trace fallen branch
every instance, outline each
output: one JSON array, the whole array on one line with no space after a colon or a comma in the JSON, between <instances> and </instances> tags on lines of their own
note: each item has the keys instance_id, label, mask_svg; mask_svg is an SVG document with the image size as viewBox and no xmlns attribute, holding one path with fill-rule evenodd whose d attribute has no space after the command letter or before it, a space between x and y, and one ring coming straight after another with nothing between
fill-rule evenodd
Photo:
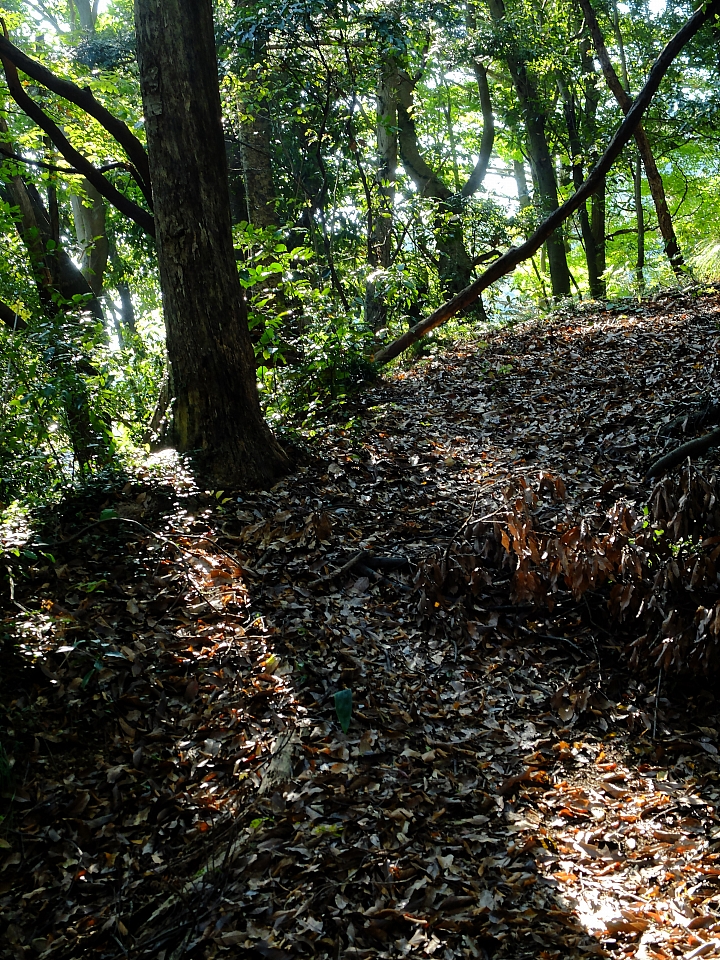
<instances>
[{"instance_id":1,"label":"fallen branch","mask_svg":"<svg viewBox=\"0 0 720 960\"><path fill-rule=\"evenodd\" d=\"M400 585L376 572L378 570L401 570L409 568L409 560L404 557L373 557L368 551L362 550L356 554L346 563L341 567L311 582L308 587L313 588L332 581L356 568L365 575L370 575L377 578L381 581Z\"/></svg>"},{"instance_id":2,"label":"fallen branch","mask_svg":"<svg viewBox=\"0 0 720 960\"><path fill-rule=\"evenodd\" d=\"M720 427L710 433L685 443L664 455L652 464L645 476L646 481L668 472L688 458L697 456L714 447L720 445Z\"/></svg>"},{"instance_id":3,"label":"fallen branch","mask_svg":"<svg viewBox=\"0 0 720 960\"><path fill-rule=\"evenodd\" d=\"M340 568L316 579L309 584L309 587L313 588L329 582L352 570L357 564L362 563L368 560L370 555L367 551L363 550L354 555L349 561Z\"/></svg>"},{"instance_id":4,"label":"fallen branch","mask_svg":"<svg viewBox=\"0 0 720 960\"><path fill-rule=\"evenodd\" d=\"M512 248L492 264L476 281L440 307L426 319L410 328L405 334L377 353L374 358L376 363L383 364L395 358L428 333L475 302L486 288L515 269L520 263L530 258L566 219L573 213L596 191L602 180L634 133L670 65L681 50L706 22L714 17L720 9L720 0L714 1L699 8L667 44L658 57L649 73L647 82L638 95L603 155L578 190L543 222L529 239L517 248Z\"/></svg>"}]
</instances>

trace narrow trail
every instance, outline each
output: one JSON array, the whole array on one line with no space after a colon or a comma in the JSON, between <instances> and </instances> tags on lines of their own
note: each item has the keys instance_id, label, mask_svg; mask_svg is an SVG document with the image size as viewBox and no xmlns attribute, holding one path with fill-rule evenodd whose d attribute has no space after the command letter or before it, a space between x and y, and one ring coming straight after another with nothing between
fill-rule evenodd
<instances>
[{"instance_id":1,"label":"narrow trail","mask_svg":"<svg viewBox=\"0 0 720 960\"><path fill-rule=\"evenodd\" d=\"M351 409L321 426L316 459L268 492L242 496L203 488L172 456L156 458L145 473L64 506L42 530L46 541L68 538L111 510L114 520L19 564L2 599L2 632L21 642L0 682L3 741L12 769L3 782L0 834L0 952L9 957L363 957L624 958L711 957L720 953L720 840L717 707L714 689L655 686L629 675L602 607L558 603L554 611L512 602L507 570L479 563L470 608L447 577L462 539L482 539L502 513L508 484L520 477L564 492L547 510L603 514L618 497L641 504L649 492L644 470L662 450L662 429L715 391L720 363L720 297L711 291L522 325L431 357L369 389ZM352 689L353 711L347 734L340 729L333 696ZM29 534L20 524L3 535L23 549Z\"/></svg>"}]
</instances>

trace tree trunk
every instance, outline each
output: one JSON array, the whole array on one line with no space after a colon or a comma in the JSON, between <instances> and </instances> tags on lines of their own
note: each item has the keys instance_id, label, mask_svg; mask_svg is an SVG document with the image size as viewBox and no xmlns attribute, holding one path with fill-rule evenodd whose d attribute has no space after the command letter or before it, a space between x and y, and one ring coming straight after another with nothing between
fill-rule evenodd
<instances>
[{"instance_id":1,"label":"tree trunk","mask_svg":"<svg viewBox=\"0 0 720 960\"><path fill-rule=\"evenodd\" d=\"M545 132L545 117L541 109L539 94L528 73L526 64L510 52L505 58L524 118L528 154L537 190L536 205L542 221L558 209L558 187L554 164ZM571 283L562 231L558 230L549 237L545 244L550 271L553 296L557 298L568 297L571 292ZM487 0L492 20L501 27L505 18L505 8L503 0Z\"/></svg>"},{"instance_id":2,"label":"tree trunk","mask_svg":"<svg viewBox=\"0 0 720 960\"><path fill-rule=\"evenodd\" d=\"M240 127L239 138L243 178L246 196L248 222L259 229L280 227L276 209L276 195L273 174L271 154L271 126L270 119L264 107L258 104L245 104L244 107L250 114Z\"/></svg>"},{"instance_id":3,"label":"tree trunk","mask_svg":"<svg viewBox=\"0 0 720 960\"><path fill-rule=\"evenodd\" d=\"M129 332L132 336L136 336L136 317L130 289L125 268L118 254L114 242L109 248L109 257L113 270L114 285L120 297L121 313L120 319L122 334Z\"/></svg>"},{"instance_id":4,"label":"tree trunk","mask_svg":"<svg viewBox=\"0 0 720 960\"><path fill-rule=\"evenodd\" d=\"M211 0L135 0L137 47L157 227L158 253L169 358L174 388L174 434L179 450L199 452L204 467L215 482L227 485L267 484L290 465L263 419L258 396L253 354L232 242L227 165L223 134Z\"/></svg>"},{"instance_id":5,"label":"tree trunk","mask_svg":"<svg viewBox=\"0 0 720 960\"><path fill-rule=\"evenodd\" d=\"M91 412L86 385L77 372L79 351L72 341L73 319L67 326L58 322L69 307L77 308L71 299L77 295L91 297L87 306L98 319L103 319L102 308L82 274L62 246L57 244L52 216L46 208L34 184L27 184L20 175L15 175L8 185L0 183L0 198L11 207L19 209L16 227L27 252L30 269L48 325L46 331L49 349L46 355L48 366L56 376L65 378L64 401L65 426L73 454L82 469L94 460L105 461L108 448L108 439L95 410ZM6 137L8 133L7 123L0 117L0 132ZM22 329L14 319L12 329ZM80 358L80 363L90 366L85 358ZM10 327L9 317L3 317L4 322ZM7 142L7 149L12 153L12 146Z\"/></svg>"},{"instance_id":6,"label":"tree trunk","mask_svg":"<svg viewBox=\"0 0 720 960\"><path fill-rule=\"evenodd\" d=\"M579 130L577 102L573 93L563 77L558 75L558 85L564 109L572 164L571 174L574 190L579 189L584 179L583 160L584 152ZM588 273L588 283L590 294L594 299L598 299L601 281L597 271L597 255L595 235L592 229L587 203L583 203L578 210L578 214Z\"/></svg>"},{"instance_id":7,"label":"tree trunk","mask_svg":"<svg viewBox=\"0 0 720 960\"><path fill-rule=\"evenodd\" d=\"M524 161L513 159L513 173L516 184L516 188L518 193L518 199L520 210L525 209L531 205L531 199L529 193Z\"/></svg>"},{"instance_id":8,"label":"tree trunk","mask_svg":"<svg viewBox=\"0 0 720 960\"><path fill-rule=\"evenodd\" d=\"M375 332L386 325L387 319L387 307L383 292L378 289L376 272L389 269L391 260L395 189L398 154L396 84L398 69L397 59L393 53L386 53L381 64L381 76L377 95L376 118L376 134L378 161L375 185L378 201L376 210L368 209L368 216L372 219L369 228L368 261L371 273L366 285L365 300L365 318L371 329Z\"/></svg>"},{"instance_id":9,"label":"tree trunk","mask_svg":"<svg viewBox=\"0 0 720 960\"><path fill-rule=\"evenodd\" d=\"M601 176L599 185L591 197L591 209L590 213L591 227L595 243L596 263L596 274L598 278L598 288L597 299L605 299L607 295L607 286L604 277L606 267L606 176Z\"/></svg>"},{"instance_id":10,"label":"tree trunk","mask_svg":"<svg viewBox=\"0 0 720 960\"><path fill-rule=\"evenodd\" d=\"M483 131L484 142L479 159L465 186L456 194L443 182L427 162L421 151L415 121L413 117L415 80L405 70L398 70L396 79L398 140L400 153L405 171L414 182L420 194L437 201L437 212L435 216L435 236L439 261L438 272L441 288L452 297L472 282L474 265L465 245L463 225L465 200L480 187L488 164L494 133L493 119L488 96L484 99L485 107L483 111L486 121L491 123L490 131ZM482 300L478 298L470 309L480 321L487 320ZM481 71L479 83L487 77ZM480 91L483 100L482 85Z\"/></svg>"},{"instance_id":11,"label":"tree trunk","mask_svg":"<svg viewBox=\"0 0 720 960\"><path fill-rule=\"evenodd\" d=\"M78 22L81 30L89 34L94 34L98 10L98 4L97 0L68 0L70 22L74 29Z\"/></svg>"},{"instance_id":12,"label":"tree trunk","mask_svg":"<svg viewBox=\"0 0 720 960\"><path fill-rule=\"evenodd\" d=\"M636 278L638 295L642 296L645 290L644 268L645 264L645 233L644 212L642 202L642 163L639 155L635 162L633 173L634 191L634 200L637 228L637 243Z\"/></svg>"},{"instance_id":13,"label":"tree trunk","mask_svg":"<svg viewBox=\"0 0 720 960\"><path fill-rule=\"evenodd\" d=\"M106 227L106 210L104 200L98 191L87 180L83 180L84 198L75 194L71 195L71 200L77 240L81 253L80 269L96 296L102 296L104 281L104 276L107 265L109 248Z\"/></svg>"}]
</instances>

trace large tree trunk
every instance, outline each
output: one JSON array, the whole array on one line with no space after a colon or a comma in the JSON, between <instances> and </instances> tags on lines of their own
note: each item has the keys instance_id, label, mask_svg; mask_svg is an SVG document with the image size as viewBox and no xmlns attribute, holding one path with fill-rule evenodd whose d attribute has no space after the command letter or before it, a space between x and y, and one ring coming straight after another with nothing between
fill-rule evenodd
<instances>
[{"instance_id":1,"label":"large tree trunk","mask_svg":"<svg viewBox=\"0 0 720 960\"><path fill-rule=\"evenodd\" d=\"M200 452L204 468L216 482L226 485L266 484L289 466L287 459L263 419L258 397L254 360L232 242L227 165L223 135L211 0L135 0L137 47L156 218L160 274L174 397L174 433L179 450Z\"/></svg>"}]
</instances>

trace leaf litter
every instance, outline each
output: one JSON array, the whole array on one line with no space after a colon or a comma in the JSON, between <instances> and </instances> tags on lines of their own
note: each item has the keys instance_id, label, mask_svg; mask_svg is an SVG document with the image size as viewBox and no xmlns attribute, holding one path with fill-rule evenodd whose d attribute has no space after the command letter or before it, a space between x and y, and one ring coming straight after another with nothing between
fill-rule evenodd
<instances>
[{"instance_id":1,"label":"leaf litter","mask_svg":"<svg viewBox=\"0 0 720 960\"><path fill-rule=\"evenodd\" d=\"M327 414L311 460L267 493L207 491L177 457L158 455L143 473L63 505L31 543L22 525L2 532L9 566L2 602L0 901L0 942L7 957L500 957L710 957L720 954L720 843L717 703L712 685L670 670L669 648L697 668L713 658L691 660L699 635L709 651L717 589L711 551L664 558L665 580L650 589L647 571L626 572L658 525L643 509L653 494L680 515L699 484L705 505L714 494L711 449L696 474L682 467L660 488L643 480L649 465L712 408L720 358L720 297L712 291L574 312L484 335L397 371L342 413ZM655 601L679 612L676 633L649 618L640 648L638 608ZM616 559L608 537L624 536Z\"/></svg>"}]
</instances>

